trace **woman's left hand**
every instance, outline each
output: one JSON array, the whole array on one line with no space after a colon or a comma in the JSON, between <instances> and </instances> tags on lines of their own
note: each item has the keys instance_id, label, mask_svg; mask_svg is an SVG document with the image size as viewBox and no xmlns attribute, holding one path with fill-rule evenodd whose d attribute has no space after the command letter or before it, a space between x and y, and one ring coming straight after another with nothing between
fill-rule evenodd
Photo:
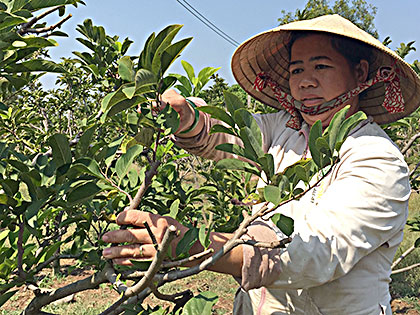
<instances>
[{"instance_id":1,"label":"woman's left hand","mask_svg":"<svg viewBox=\"0 0 420 315\"><path fill-rule=\"evenodd\" d=\"M187 228L174 219L150 213L137 210L126 210L119 214L116 221L120 225L129 225L136 226L136 228L121 230L116 230L105 233L102 237L102 240L109 243L130 243L129 245L125 245L110 247L103 250L103 256L108 259L112 259L115 264L124 265L133 265L129 260L142 259L151 259L156 255L156 250L148 231L145 226L145 221L148 224L158 244L160 244L168 227L174 225L179 233L177 237L171 244L173 252L178 242L187 230Z\"/></svg>"}]
</instances>

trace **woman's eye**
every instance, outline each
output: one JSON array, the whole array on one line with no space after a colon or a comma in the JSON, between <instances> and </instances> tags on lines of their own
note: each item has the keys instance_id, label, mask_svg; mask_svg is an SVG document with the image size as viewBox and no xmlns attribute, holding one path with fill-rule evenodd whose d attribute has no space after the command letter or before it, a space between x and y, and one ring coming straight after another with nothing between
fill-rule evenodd
<instances>
[{"instance_id":1,"label":"woman's eye","mask_svg":"<svg viewBox=\"0 0 420 315\"><path fill-rule=\"evenodd\" d=\"M314 67L317 69L323 69L330 68L330 66L323 64L319 64Z\"/></svg>"},{"instance_id":2,"label":"woman's eye","mask_svg":"<svg viewBox=\"0 0 420 315\"><path fill-rule=\"evenodd\" d=\"M292 74L298 74L302 72L304 70L301 68L294 68L296 69L291 69L290 72Z\"/></svg>"}]
</instances>

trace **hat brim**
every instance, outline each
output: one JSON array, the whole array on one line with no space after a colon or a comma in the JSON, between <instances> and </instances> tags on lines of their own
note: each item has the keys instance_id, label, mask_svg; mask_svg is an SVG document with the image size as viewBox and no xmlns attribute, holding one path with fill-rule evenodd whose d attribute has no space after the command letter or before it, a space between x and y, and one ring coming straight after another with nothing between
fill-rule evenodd
<instances>
[{"instance_id":1,"label":"hat brim","mask_svg":"<svg viewBox=\"0 0 420 315\"><path fill-rule=\"evenodd\" d=\"M254 88L255 79L259 73L264 73L274 80L284 92L290 93L288 68L289 64L289 53L288 48L291 32L296 31L316 31L344 36L360 41L373 47L374 55L369 68L369 78L373 77L381 66L391 66L397 69L401 85L401 89L405 104L404 112L390 113L382 106L385 93L384 83L374 85L363 93L359 100L360 109L380 124L390 123L410 114L420 106L420 78L408 63L407 63L394 52L375 38L346 19L338 15L326 15L315 19L294 22L280 26L272 30L261 33L251 38L238 47L233 55L231 64L234 77L240 86L253 97L266 105L279 109L281 108L272 90L268 87L260 91Z\"/></svg>"}]
</instances>

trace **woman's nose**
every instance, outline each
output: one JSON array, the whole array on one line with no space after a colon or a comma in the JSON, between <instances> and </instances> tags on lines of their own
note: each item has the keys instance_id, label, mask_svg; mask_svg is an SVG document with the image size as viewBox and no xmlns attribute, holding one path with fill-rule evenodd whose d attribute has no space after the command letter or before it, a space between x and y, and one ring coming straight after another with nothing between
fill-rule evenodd
<instances>
[{"instance_id":1,"label":"woman's nose","mask_svg":"<svg viewBox=\"0 0 420 315\"><path fill-rule=\"evenodd\" d=\"M318 82L316 78L310 73L305 73L305 74L301 79L299 83L299 87L301 88L316 87L318 86Z\"/></svg>"}]
</instances>

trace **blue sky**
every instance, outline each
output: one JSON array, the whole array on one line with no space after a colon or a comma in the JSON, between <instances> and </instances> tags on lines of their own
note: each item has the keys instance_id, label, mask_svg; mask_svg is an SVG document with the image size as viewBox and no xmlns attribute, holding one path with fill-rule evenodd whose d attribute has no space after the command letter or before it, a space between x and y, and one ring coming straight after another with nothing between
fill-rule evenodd
<instances>
[{"instance_id":1,"label":"blue sky","mask_svg":"<svg viewBox=\"0 0 420 315\"><path fill-rule=\"evenodd\" d=\"M76 26L88 18L92 19L94 24L104 26L108 35L119 35L121 40L128 36L134 43L129 51L129 55L137 55L141 50L147 37L153 32L157 32L170 24L181 24L185 25L176 38L194 37L193 41L182 54L181 59L190 62L197 71L207 66L222 67L219 74L227 80L229 84L233 84L234 80L230 68L230 60L235 48L201 23L175 0L85 0L87 5L75 9L71 7L68 11L74 16L63 25L62 30L69 34L69 38L56 38L60 46L51 49L50 54L54 60L58 61L61 56L70 57L75 50L83 50L83 46L74 39L80 35L75 30ZM188 2L226 33L239 42L243 42L250 37L263 31L276 27L282 10L294 12L297 8L302 9L307 1L303 0L215 0L209 1L189 0ZM420 0L366 0L378 8L374 23L382 41L386 36L390 36L393 41L390 46L393 50L402 42L406 43L415 40L418 51L413 52L405 59L410 63L416 60L420 60L420 28L419 24ZM170 72L184 73L179 61L171 67ZM60 17L51 15L48 19L49 24L55 23ZM52 84L54 78L47 78L43 80L47 85Z\"/></svg>"}]
</instances>

